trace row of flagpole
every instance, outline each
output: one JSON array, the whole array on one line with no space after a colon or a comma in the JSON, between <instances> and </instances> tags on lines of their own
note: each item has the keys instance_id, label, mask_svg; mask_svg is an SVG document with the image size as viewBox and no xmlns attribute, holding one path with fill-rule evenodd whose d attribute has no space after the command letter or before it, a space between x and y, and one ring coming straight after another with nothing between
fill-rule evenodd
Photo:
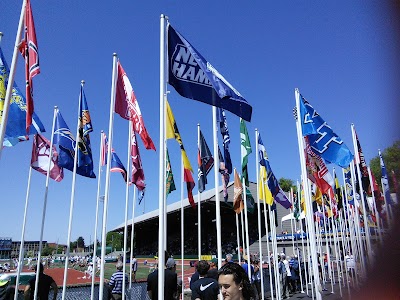
<instances>
[{"instance_id":1,"label":"row of flagpole","mask_svg":"<svg viewBox=\"0 0 400 300\"><path fill-rule=\"evenodd\" d=\"M160 23L160 113L159 182L159 239L158 254L159 264L158 273L159 279L158 284L159 298L162 299L164 287L164 270L162 266L166 260L165 254L166 248L166 206L165 183L166 119L165 111L167 92L165 53L167 43L165 41L166 17L161 14ZM110 172L111 164L114 114L115 106L118 62L117 55L113 54L113 65L110 104L110 114L108 136L107 163L102 223L102 234L100 280L99 294L102 298L104 291L104 270L106 243L106 231L110 184ZM213 141L216 220L218 269L222 266L222 250L221 227L218 172L219 168L219 160L217 132L217 109L215 104L212 109L213 119ZM367 206L362 185L359 182L365 239L361 239L361 233L358 218L358 211L354 213L356 220L357 239L359 255L361 262L362 272L364 276L367 266L373 258L367 214L366 210ZM17 48L21 36L26 4L25 0L22 7L10 74L3 114L3 120L0 135L0 146L3 142L8 113L9 102L11 95L17 57ZM71 192L67 247L65 265L62 300L65 299L68 263L69 259L75 188L75 181L77 169L79 134L80 124L78 123L77 129ZM311 261L317 262L317 245L315 224L313 219L310 188L308 184L303 184L306 208L309 213L306 214L309 238ZM242 242L246 247L248 271L250 277L250 260L247 212L247 203L246 182L242 173L242 184L244 196L244 220L242 220L242 238L246 237L246 242ZM296 122L301 166L302 182L308 182L306 163L304 155L304 144L301 121L299 116ZM50 168L50 162L47 172L38 257L38 263L41 258L43 232L45 220ZM124 237L124 274L125 269L127 242L127 214L129 194L129 181L127 178L126 194ZM316 298L321 299L321 285L318 274L317 263L312 263L312 269ZM26 211L28 206L30 175L26 200L19 261L21 266L26 217ZM201 259L201 229L200 225L201 217L200 209L201 201L201 193L198 194L199 258ZM98 185L96 204L95 244L93 258L95 257L97 242L97 215L100 197L100 185ZM52 159L54 129L58 109L55 107L54 114L49 159ZM355 153L360 153L357 143L356 133L352 124L352 134ZM355 179L356 175L353 162L351 166L353 192L355 196ZM297 112L300 112L300 94L296 88L295 95ZM271 228L273 248L277 249L275 226ZM359 180L361 180L360 159L357 154L356 159L356 167ZM131 257L133 250L134 204L133 205L132 220ZM270 220L274 223L276 211L271 211L270 204L268 208ZM129 124L128 163L131 138L131 124ZM182 211L181 225L182 243L184 238L183 227L183 206ZM221 96L212 90L213 102ZM261 219L259 214L258 219L258 225L259 235L261 232ZM34 298L37 298L38 271ZM260 214L260 197L258 193L258 213ZM257 142L256 160L258 164L258 144ZM81 86L80 105L83 89L83 81ZM182 269L183 263L184 248L182 245ZM386 207L390 217L390 206ZM278 264L274 254L276 269ZM92 278L92 298L94 280ZM264 215L266 218L266 211L264 205ZM99 182L101 170L99 166ZM259 180L257 167L257 183ZM258 141L258 134L256 130L256 138ZM269 231L266 227L267 238ZM20 275L18 271L17 283ZM279 282L276 277L277 287ZM182 167L184 165L182 155ZM279 276L275 271L275 277ZM238 250L240 255L239 241Z\"/></svg>"}]
</instances>

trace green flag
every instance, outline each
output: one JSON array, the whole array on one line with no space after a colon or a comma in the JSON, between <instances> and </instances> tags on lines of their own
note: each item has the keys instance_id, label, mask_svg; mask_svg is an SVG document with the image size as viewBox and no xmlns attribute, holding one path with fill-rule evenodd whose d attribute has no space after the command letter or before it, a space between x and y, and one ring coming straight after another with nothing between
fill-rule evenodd
<instances>
[{"instance_id":1,"label":"green flag","mask_svg":"<svg viewBox=\"0 0 400 300\"><path fill-rule=\"evenodd\" d=\"M172 170L170 162L168 150L166 152L166 193L167 195L176 189L173 176Z\"/></svg>"},{"instance_id":2,"label":"green flag","mask_svg":"<svg viewBox=\"0 0 400 300\"><path fill-rule=\"evenodd\" d=\"M251 144L250 146L250 141L246 125L244 120L240 118L240 127L241 147L242 168L242 180L245 179L245 184L247 187L249 186L248 173L247 167L248 159L249 154L252 153Z\"/></svg>"}]
</instances>

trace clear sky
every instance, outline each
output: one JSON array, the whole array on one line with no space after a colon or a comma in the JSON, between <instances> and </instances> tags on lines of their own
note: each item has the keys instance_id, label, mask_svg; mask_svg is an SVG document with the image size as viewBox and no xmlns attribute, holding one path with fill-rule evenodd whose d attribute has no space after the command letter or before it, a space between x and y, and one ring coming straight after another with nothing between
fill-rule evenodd
<instances>
[{"instance_id":1,"label":"clear sky","mask_svg":"<svg viewBox=\"0 0 400 300\"><path fill-rule=\"evenodd\" d=\"M254 155L249 158L250 180L256 181L254 128L259 129L275 175L295 180L301 178L296 130L292 110L295 105L294 91L296 87L352 150L353 149L350 126L354 122L367 162L400 137L398 127L398 97L396 89L400 80L399 36L395 29L400 28L398 16L388 1L262 1L246 2L240 1L92 1L53 1L31 0L39 49L41 73L34 78L34 93L35 109L47 130L46 137L50 138L54 105L58 106L71 131L75 133L81 79L86 80L85 91L94 129L91 137L95 171L98 176L100 130L108 131L112 62L112 53L117 53L136 93L146 126L158 150L159 146L159 62L160 14L166 14L172 24L247 100L253 107L252 123L247 123ZM28 141L4 150L0 161L1 219L0 236L20 240L32 143ZM205 104L180 97L172 87L168 87L171 92L168 97L197 179L197 124L199 122L208 144L212 149L212 107ZM67 239L72 173L66 170L62 183L50 182L44 237L46 241L65 243ZM72 241L83 235L87 244L93 239L95 215L97 180L77 176ZM138 215L158 208L158 152L146 150L139 139L139 143L147 184L145 201L135 209ZM22 1L5 0L0 3L0 30L5 34L0 45L10 66ZM33 170L26 234L26 240L39 240L44 193L45 176ZM125 186L120 174L112 174L107 228L111 229L124 221ZM128 122L115 115L113 147L126 166ZM231 153L234 167L240 169L240 149L239 118L228 112L227 116L231 139ZM170 140L168 144L177 190L168 196L168 204L180 200L180 152L177 142ZM19 56L16 81L20 88L24 86L24 62ZM212 171L206 188L214 188ZM102 191L105 177L103 172Z\"/></svg>"}]
</instances>

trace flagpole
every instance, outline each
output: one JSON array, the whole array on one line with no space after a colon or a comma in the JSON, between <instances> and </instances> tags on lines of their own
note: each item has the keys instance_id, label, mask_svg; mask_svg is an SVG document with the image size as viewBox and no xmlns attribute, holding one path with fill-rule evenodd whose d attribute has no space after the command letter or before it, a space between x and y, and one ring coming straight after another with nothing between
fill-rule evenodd
<instances>
[{"instance_id":1,"label":"flagpole","mask_svg":"<svg viewBox=\"0 0 400 300\"><path fill-rule=\"evenodd\" d=\"M125 208L125 214L124 235L124 245L123 266L123 276L122 295L125 295L126 281L126 260L127 244L128 230L127 225L128 219L129 197L129 184L130 180L129 176L130 172L130 168L131 148L132 134L136 134L132 132L132 128L133 124L131 120L128 123L129 128L128 129L128 141L127 158L126 175Z\"/></svg>"},{"instance_id":2,"label":"flagpole","mask_svg":"<svg viewBox=\"0 0 400 300\"><path fill-rule=\"evenodd\" d=\"M110 102L109 121L108 142L107 157L106 177L105 182L105 195L103 207L102 233L101 265L100 274L99 299L103 299L104 289L105 261L106 249L106 231L107 225L108 203L109 199L110 179L111 158L112 154L113 123L114 121L114 111L116 94L117 66L118 58L116 53L113 53L112 81L111 90Z\"/></svg>"},{"instance_id":3,"label":"flagpole","mask_svg":"<svg viewBox=\"0 0 400 300\"><path fill-rule=\"evenodd\" d=\"M132 213L131 232L131 237L130 256L130 281L129 288L133 287L132 286L132 279L133 267L132 262L133 258L134 240L134 224L135 208L137 192L137 187L135 188L134 189L133 201L132 206ZM136 274L135 276L135 283L136 281Z\"/></svg>"},{"instance_id":4,"label":"flagpole","mask_svg":"<svg viewBox=\"0 0 400 300\"><path fill-rule=\"evenodd\" d=\"M159 266L158 269L158 299L163 299L164 295L164 275L165 273L163 265L165 264L164 239L165 240L164 230L165 210L164 206L165 198L165 148L166 144L165 139L165 110L166 84L166 78L165 69L166 65L165 54L165 45L166 47L165 39L166 19L168 19L165 15L161 14L160 19L160 92L159 96L160 106L160 129L159 150L160 148L159 157L159 234L158 257Z\"/></svg>"},{"instance_id":5,"label":"flagpole","mask_svg":"<svg viewBox=\"0 0 400 300\"><path fill-rule=\"evenodd\" d=\"M387 200L386 197L385 188L383 183L381 179L381 186L383 194L383 196L385 203L385 207L386 209L387 221L390 228L392 225L392 221L391 208L388 202L388 198ZM380 149L378 149L378 153L379 157L381 157L381 153ZM382 165L381 168L382 170ZM382 159L383 161L383 158Z\"/></svg>"},{"instance_id":6,"label":"flagpole","mask_svg":"<svg viewBox=\"0 0 400 300\"><path fill-rule=\"evenodd\" d=\"M184 277L184 228L184 208L183 204L184 196L184 168L183 155L181 155L181 178L182 176L181 183L181 268L182 284L182 288L181 293L182 291L182 298L184 294L184 283L183 285Z\"/></svg>"},{"instance_id":7,"label":"flagpole","mask_svg":"<svg viewBox=\"0 0 400 300\"><path fill-rule=\"evenodd\" d=\"M248 224L247 205L247 195L246 190L245 179L243 176L242 182L244 189L244 210L245 220L246 238L247 257L247 268L249 280L251 283L251 273L250 258L249 239Z\"/></svg>"},{"instance_id":8,"label":"flagpole","mask_svg":"<svg viewBox=\"0 0 400 300\"><path fill-rule=\"evenodd\" d=\"M242 241L243 257L244 262L245 260L245 256L247 253L246 245L245 240L245 232L244 227L245 229L244 214L242 210L240 213L241 221L241 225Z\"/></svg>"},{"instance_id":9,"label":"flagpole","mask_svg":"<svg viewBox=\"0 0 400 300\"><path fill-rule=\"evenodd\" d=\"M20 278L21 269L23 268L24 245L25 234L25 230L27 215L28 206L29 202L30 190L31 178L32 168L30 164L29 170L28 181L25 204L23 222L22 226L21 239L18 262L17 274L15 286L16 287L16 291L14 295L14 300L18 300L18 290Z\"/></svg>"},{"instance_id":10,"label":"flagpole","mask_svg":"<svg viewBox=\"0 0 400 300\"><path fill-rule=\"evenodd\" d=\"M99 205L100 199L101 181L102 161L102 145L103 145L102 141L104 132L101 129L100 138L100 148L99 161L98 176L98 180L96 202L95 219L94 238L93 251L92 262L93 270L91 288L91 300L94 300L94 287L96 270L94 269L97 267L96 260L97 254L96 256L97 250L97 237L98 221ZM103 149L104 152L106 150L104 149Z\"/></svg>"},{"instance_id":11,"label":"flagpole","mask_svg":"<svg viewBox=\"0 0 400 300\"><path fill-rule=\"evenodd\" d=\"M256 163L255 161L256 167L257 189L257 208L258 212L257 215L258 219L259 247L259 254L260 258L259 263L260 264L259 271L261 275L261 291L262 297L260 298L264 299L264 282L263 265L262 244L261 245L262 240L261 229L261 217L260 200L259 183L260 185L259 178L259 170L258 165L259 161L258 138L258 131L256 127L255 131L256 151Z\"/></svg>"},{"instance_id":12,"label":"flagpole","mask_svg":"<svg viewBox=\"0 0 400 300\"><path fill-rule=\"evenodd\" d=\"M26 4L26 0L23 0L22 8L21 9L19 23L17 31L15 43L11 65L8 79L8 83L5 96L2 115L2 121L0 125L0 160L2 155L3 143L8 119L9 109L12 94L14 79L16 71L17 60L19 55L18 50L24 25L25 11Z\"/></svg>"},{"instance_id":13,"label":"flagpole","mask_svg":"<svg viewBox=\"0 0 400 300\"><path fill-rule=\"evenodd\" d=\"M372 258L371 256L372 254L372 250L371 245L369 228L367 216L366 211L367 207L365 203L365 200L363 187L361 181L360 161L359 152L358 146L356 140L356 134L354 124L351 124L354 148L357 165L356 166L357 171L359 180L361 202L363 207L364 229L365 230L366 242L368 251L368 255L367 258L369 263Z\"/></svg>"},{"instance_id":14,"label":"flagpole","mask_svg":"<svg viewBox=\"0 0 400 300\"><path fill-rule=\"evenodd\" d=\"M76 142L74 152L74 162L72 182L71 189L70 203L69 222L68 228L67 247L66 252L64 272L63 287L62 296L62 300L65 300L66 292L66 288L68 273L68 267L70 250L71 234L72 226L73 210L74 206L75 188L76 180L77 160L79 144L80 137L79 133L80 127L80 121L78 117L76 135ZM85 83L83 79L81 82L81 88L82 90ZM78 116L80 115L80 111L81 109L80 105L78 105ZM80 96L79 101L83 101L82 97L82 93Z\"/></svg>"},{"instance_id":15,"label":"flagpole","mask_svg":"<svg viewBox=\"0 0 400 300\"><path fill-rule=\"evenodd\" d=\"M317 258L315 246L316 244L315 235L315 231L312 216L313 218L312 209L311 198L308 184L304 184L304 190L306 207L308 212L307 216L307 220L308 224L311 251L312 263L313 272L314 278L314 282L316 294L316 299L321 300L322 296L320 290L321 287L319 277L317 262ZM304 152L303 137L301 131L301 123L300 115L298 115L296 122L298 140L299 152L302 174L303 182L307 183L307 173ZM298 89L296 87L295 91L296 107L298 114L300 114L300 94Z\"/></svg>"},{"instance_id":16,"label":"flagpole","mask_svg":"<svg viewBox=\"0 0 400 300\"><path fill-rule=\"evenodd\" d=\"M239 220L238 215L235 211L236 226L237 240L237 247L238 259L238 263L241 264L241 260L240 245L240 241Z\"/></svg>"},{"instance_id":17,"label":"flagpole","mask_svg":"<svg viewBox=\"0 0 400 300\"><path fill-rule=\"evenodd\" d=\"M54 133L55 121L58 110L57 105L56 107L55 105L54 110L52 129L51 133L52 131L50 146L49 160L48 165L46 178L45 189L44 202L43 204L42 219L40 237L38 254L37 263L37 267L41 263L41 259L42 245L44 228L46 212L48 193L49 179L50 177L51 161L53 153L53 143ZM38 299L37 298L38 285L39 277L39 269L36 273L35 289L34 296L34 300Z\"/></svg>"},{"instance_id":18,"label":"flagpole","mask_svg":"<svg viewBox=\"0 0 400 300\"><path fill-rule=\"evenodd\" d=\"M268 235L269 231L268 231L267 212L267 203L265 202L263 203L264 213L264 218L266 235L267 249L268 265L270 281L271 300L274 300L273 291L272 272L272 268L271 263L269 241ZM263 193L265 192L264 187L263 188ZM265 199L265 196L263 195L263 199ZM264 181L262 184L264 185Z\"/></svg>"},{"instance_id":19,"label":"flagpole","mask_svg":"<svg viewBox=\"0 0 400 300\"><path fill-rule=\"evenodd\" d=\"M222 248L221 225L220 203L219 182L218 176L219 164L218 146L217 137L217 109L214 105L212 108L213 118L213 133L214 147L213 151L214 159L214 171L215 191L216 213L216 218L217 240L217 248L218 266L219 270L222 266ZM213 95L215 95L215 91L213 89Z\"/></svg>"},{"instance_id":20,"label":"flagpole","mask_svg":"<svg viewBox=\"0 0 400 300\"><path fill-rule=\"evenodd\" d=\"M382 240L380 222L380 217L376 207L376 201L374 193L374 184L372 180L372 176L370 168L368 166L368 172L370 184L372 192L373 205L373 209L376 217L378 234L379 242L380 246L382 246ZM376 232L375 235L376 237Z\"/></svg>"},{"instance_id":21,"label":"flagpole","mask_svg":"<svg viewBox=\"0 0 400 300\"><path fill-rule=\"evenodd\" d=\"M198 260L200 261L201 259L201 194L198 188ZM198 151L200 151L200 125L198 122L197 126L198 136L197 141ZM198 177L198 186L199 188L199 175ZM201 160L201 157L200 158Z\"/></svg>"}]
</instances>

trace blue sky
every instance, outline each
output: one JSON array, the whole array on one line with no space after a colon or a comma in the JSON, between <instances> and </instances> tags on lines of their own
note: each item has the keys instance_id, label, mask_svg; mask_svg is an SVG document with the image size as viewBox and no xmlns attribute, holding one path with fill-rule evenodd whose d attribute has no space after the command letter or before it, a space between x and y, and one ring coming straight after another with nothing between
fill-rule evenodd
<instances>
[{"instance_id":1,"label":"blue sky","mask_svg":"<svg viewBox=\"0 0 400 300\"><path fill-rule=\"evenodd\" d=\"M291 112L295 104L294 89L297 88L352 150L350 123L355 125L367 162L400 137L394 117L398 112L397 87L400 80L399 41L393 28L398 28L399 19L387 3L372 1L256 1L250 4L239 1L104 1L53 1L31 0L39 49L41 73L34 78L34 92L35 110L47 129L46 137L50 138L53 107L57 105L70 128L74 133L77 116L80 81L86 80L85 90L94 129L91 134L92 148L96 175L98 171L100 130L108 131L112 54L117 53L135 91L148 131L159 149L159 22L161 13L167 14L172 25L253 105L252 123L247 123L254 155L249 158L250 180L256 181L254 128L259 129L275 175L295 180L301 178L295 123ZM2 214L0 236L20 239L32 143L29 141L4 150L0 162L0 179ZM202 131L211 149L212 107L205 104L181 97L169 86L169 100L191 163L197 174L197 122L201 125ZM72 173L66 170L62 183L50 182L44 237L46 241L65 243L67 239ZM72 236L72 241L82 235L87 243L93 238L97 180L77 176ZM143 144L139 141L147 185L145 203L136 207L137 215L156 209L158 205L158 153L144 149ZM45 181L45 176L33 171L26 235L27 240L39 240ZM10 65L22 1L1 1L0 30L5 34L0 45ZM107 228L113 228L124 221L125 187L120 174L112 174ZM115 114L113 147L126 165L128 124ZM180 152L176 141L167 141L177 188L168 198L168 204L180 200ZM231 139L231 151L234 167L240 168L239 118L228 112L227 116ZM17 84L22 88L24 83L23 59L19 58L16 79ZM214 184L212 171L207 188L212 188Z\"/></svg>"}]
</instances>

